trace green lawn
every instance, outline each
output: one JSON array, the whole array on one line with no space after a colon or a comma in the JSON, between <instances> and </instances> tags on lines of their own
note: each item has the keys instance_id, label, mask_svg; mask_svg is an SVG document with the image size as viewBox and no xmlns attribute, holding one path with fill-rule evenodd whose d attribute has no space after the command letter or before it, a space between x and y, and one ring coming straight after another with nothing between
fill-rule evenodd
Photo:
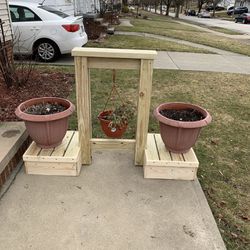
<instances>
[{"instance_id":1,"label":"green lawn","mask_svg":"<svg viewBox=\"0 0 250 250\"><path fill-rule=\"evenodd\" d=\"M89 41L86 47L93 47L110 48L143 49L154 49L160 51L174 51L183 52L204 53L211 53L210 51L185 45L176 43L171 41L164 41L157 39L140 37L136 36L124 35L111 35L113 36L108 36L103 42L97 43L93 41Z\"/></svg>"},{"instance_id":2,"label":"green lawn","mask_svg":"<svg viewBox=\"0 0 250 250\"><path fill-rule=\"evenodd\" d=\"M149 33L156 34L188 41L213 47L229 51L246 55L250 56L250 51L248 46L242 41L228 38L204 31L201 31L200 29L182 24L175 22L173 18L148 13L146 14L151 18L146 20L142 19L130 18L131 22L134 26L132 27L124 27L120 26L116 27L117 30L124 31L144 32Z\"/></svg>"},{"instance_id":3,"label":"green lawn","mask_svg":"<svg viewBox=\"0 0 250 250\"><path fill-rule=\"evenodd\" d=\"M243 249L248 250L247 243L250 239L249 211L250 197L249 198L250 190L249 183L250 179L249 170L249 159L250 143L248 135L250 127L250 89L249 84L250 80L250 76L246 75L222 73L193 72L168 70L154 70L152 99L149 128L149 132L159 132L158 125L152 114L153 109L160 103L171 101L181 101L194 103L202 106L210 112L213 118L212 122L208 127L204 128L198 141L195 147L195 151L200 162L198 176L226 245L229 250ZM103 110L104 104L111 87L111 71L107 70L91 70L92 110L93 137L105 137L102 132L97 117L98 113ZM128 71L117 71L117 82L120 86L120 90L124 98L128 99L136 104L136 95L138 76L138 72ZM135 134L135 119L130 122L128 131L125 135L126 138L134 138ZM76 114L72 119L70 125L71 129L77 129ZM75 91L71 93L70 99L75 103Z\"/></svg>"}]
</instances>

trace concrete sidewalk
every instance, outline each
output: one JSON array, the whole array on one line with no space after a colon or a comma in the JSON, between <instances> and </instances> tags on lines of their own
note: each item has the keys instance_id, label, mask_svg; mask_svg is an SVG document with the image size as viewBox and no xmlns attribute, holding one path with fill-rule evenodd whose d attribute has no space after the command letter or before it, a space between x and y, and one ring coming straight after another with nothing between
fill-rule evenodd
<instances>
[{"instance_id":1,"label":"concrete sidewalk","mask_svg":"<svg viewBox=\"0 0 250 250\"><path fill-rule=\"evenodd\" d=\"M237 54L202 54L198 53L178 52L174 52L158 51L158 54L154 63L154 69L165 69L186 70L197 71L220 72L237 73L246 74L250 74L250 57L245 56ZM74 65L73 57L67 55L62 57L51 65Z\"/></svg>"},{"instance_id":2,"label":"concrete sidewalk","mask_svg":"<svg viewBox=\"0 0 250 250\"><path fill-rule=\"evenodd\" d=\"M83 168L80 177L36 176L26 175L21 170L13 184L0 202L0 249L17 250L35 249L36 250L75 249L97 250L101 249L108 250L150 250L154 249L161 250L202 250L225 249L225 247L213 217L198 181L177 181L144 179L142 168L133 166L133 153L129 151L106 151L96 151L93 155L93 165Z\"/></svg>"},{"instance_id":3,"label":"concrete sidewalk","mask_svg":"<svg viewBox=\"0 0 250 250\"><path fill-rule=\"evenodd\" d=\"M220 72L237 73L246 74L250 74L250 57L243 56L239 55L226 55L206 54L202 54L182 52L167 52L159 51L156 59L154 64L154 68L159 69L171 69L186 70L199 71Z\"/></svg>"}]
</instances>

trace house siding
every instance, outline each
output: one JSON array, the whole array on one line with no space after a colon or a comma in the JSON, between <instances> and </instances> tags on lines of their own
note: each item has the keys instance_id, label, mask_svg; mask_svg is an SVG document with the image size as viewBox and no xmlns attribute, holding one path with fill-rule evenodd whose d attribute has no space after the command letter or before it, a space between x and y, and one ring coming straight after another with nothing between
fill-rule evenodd
<instances>
[{"instance_id":1,"label":"house siding","mask_svg":"<svg viewBox=\"0 0 250 250\"><path fill-rule=\"evenodd\" d=\"M241 6L247 7L248 8L248 12L250 12L250 0L236 0L235 5L236 7Z\"/></svg>"},{"instance_id":2,"label":"house siding","mask_svg":"<svg viewBox=\"0 0 250 250\"><path fill-rule=\"evenodd\" d=\"M10 20L9 10L7 2L7 0L0 0L0 18L4 24L3 25L5 37L6 41L12 41L12 32ZM2 38L2 34L0 34L1 39Z\"/></svg>"},{"instance_id":3,"label":"house siding","mask_svg":"<svg viewBox=\"0 0 250 250\"><path fill-rule=\"evenodd\" d=\"M99 0L76 0L74 1L75 15L79 15L87 13L91 13L98 11L99 13L100 9Z\"/></svg>"},{"instance_id":4,"label":"house siding","mask_svg":"<svg viewBox=\"0 0 250 250\"><path fill-rule=\"evenodd\" d=\"M88 12L93 12L95 8L94 9L94 5L99 12L100 9L99 4L99 0L46 0L43 5L47 5L57 9L66 13L70 15L80 15L84 14ZM22 0L24 1L41 3L41 0Z\"/></svg>"},{"instance_id":5,"label":"house siding","mask_svg":"<svg viewBox=\"0 0 250 250\"><path fill-rule=\"evenodd\" d=\"M3 30L5 37L5 47L9 60L12 61L13 59L13 49L12 28L10 20L9 8L7 2L7 0L0 0L0 19L2 20L3 24ZM0 33L0 39L2 43L3 41L3 39L1 31Z\"/></svg>"}]
</instances>

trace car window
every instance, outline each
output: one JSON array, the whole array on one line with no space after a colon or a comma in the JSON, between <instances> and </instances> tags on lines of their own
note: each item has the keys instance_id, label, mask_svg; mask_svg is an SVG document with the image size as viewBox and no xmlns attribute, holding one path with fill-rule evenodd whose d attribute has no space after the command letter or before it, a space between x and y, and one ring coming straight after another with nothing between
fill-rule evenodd
<instances>
[{"instance_id":1,"label":"car window","mask_svg":"<svg viewBox=\"0 0 250 250\"><path fill-rule=\"evenodd\" d=\"M57 15L63 18L65 18L69 16L70 15L68 15L65 13L50 7L45 5L42 5L37 7L39 8L49 12Z\"/></svg>"},{"instance_id":2,"label":"car window","mask_svg":"<svg viewBox=\"0 0 250 250\"><path fill-rule=\"evenodd\" d=\"M12 22L28 22L37 21L41 21L40 17L37 15L32 11L29 8L21 6L10 6L10 10L11 18Z\"/></svg>"}]
</instances>

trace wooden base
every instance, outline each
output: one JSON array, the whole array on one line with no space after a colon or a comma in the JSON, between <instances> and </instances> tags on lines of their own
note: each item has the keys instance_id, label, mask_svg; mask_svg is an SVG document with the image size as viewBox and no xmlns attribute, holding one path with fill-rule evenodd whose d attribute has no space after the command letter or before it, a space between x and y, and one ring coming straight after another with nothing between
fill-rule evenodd
<instances>
[{"instance_id":1,"label":"wooden base","mask_svg":"<svg viewBox=\"0 0 250 250\"><path fill-rule=\"evenodd\" d=\"M193 149L186 153L182 154L178 154L167 151L163 142L161 138L160 134L148 134L147 141L147 147L145 151L144 158L144 178L164 179L187 180L193 180L197 178L196 176L199 163Z\"/></svg>"},{"instance_id":2,"label":"wooden base","mask_svg":"<svg viewBox=\"0 0 250 250\"><path fill-rule=\"evenodd\" d=\"M36 145L35 141L31 144L23 156L25 167L26 174L48 175L78 176L80 173L81 167L80 148L78 144L78 131L67 131L67 132L62 142L59 146L51 149L42 149Z\"/></svg>"}]
</instances>

